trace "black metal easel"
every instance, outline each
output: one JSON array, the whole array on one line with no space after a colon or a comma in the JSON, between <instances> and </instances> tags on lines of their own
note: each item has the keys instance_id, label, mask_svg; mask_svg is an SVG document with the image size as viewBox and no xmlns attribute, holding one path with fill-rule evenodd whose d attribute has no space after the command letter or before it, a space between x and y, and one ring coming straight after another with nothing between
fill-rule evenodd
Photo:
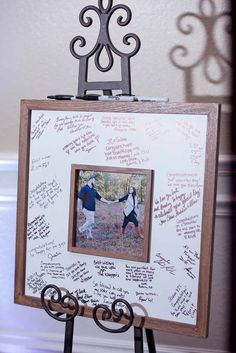
<instances>
[{"instance_id":1,"label":"black metal easel","mask_svg":"<svg viewBox=\"0 0 236 353\"><path fill-rule=\"evenodd\" d=\"M79 311L79 304L76 298L64 289L67 294L62 295L62 291L59 287L50 284L44 287L41 293L41 303L46 313L54 319L61 322L65 322L64 353L72 353L74 328L74 320ZM133 323L134 317L132 306L124 299L117 299L111 304L111 309L107 306L102 304L94 307L92 314L95 324L107 333L123 333L130 329ZM143 328L134 326L134 353L143 353ZM153 331L150 329L145 329L149 353L156 353ZM128 322L117 329L109 328L103 325L100 320L107 320L118 323L122 320L120 319L124 319ZM116 309L117 304L121 304L129 310L124 311L124 309ZM64 313L69 310L71 313ZM51 299L47 299L49 295ZM102 309L102 314L99 315ZM49 291L50 294L46 293Z\"/></svg>"},{"instance_id":2,"label":"black metal easel","mask_svg":"<svg viewBox=\"0 0 236 353\"><path fill-rule=\"evenodd\" d=\"M129 53L124 53L117 49L112 42L109 33L109 23L112 15L118 10L124 10L126 14L126 18L120 15L117 20L118 26L125 26L130 23L132 16L131 10L128 6L120 4L113 6L113 0L108 0L107 5L105 7L102 0L98 0L98 7L91 5L84 7L81 11L79 17L80 24L85 27L90 27L93 22L91 17L85 17L85 13L89 10L93 11L98 15L100 22L100 30L97 41L94 47L88 54L84 55L78 54L75 48L79 41L79 47L86 47L86 42L85 38L79 35L73 38L70 44L71 55L80 60L78 80L77 96L85 95L87 91L102 90L104 95L112 95L112 90L117 90L121 91L123 95L131 95L130 58L136 54L140 48L140 39L135 33L127 33L123 38L124 45L130 45L130 39L135 42L135 48ZM66 294L62 296L61 289L54 285L48 285L41 291L41 302L43 307L49 316L58 321L65 322L64 353L72 353L74 326L74 320L79 311L79 304L76 298L65 289ZM134 320L134 314L131 306L125 299L117 299L111 304L111 309L107 306L102 304L95 306L92 313L94 321L102 330L111 333L123 333L130 329ZM88 65L93 56L96 68L102 72L108 72L113 66L114 60L113 53L120 57L121 67L121 81L106 81L88 82ZM143 327L134 327L134 347L135 353L143 353ZM153 331L150 329L145 329L149 353L156 353ZM112 329L104 326L99 319L99 317L103 320L107 320L119 323L121 319L125 319L128 323L117 329ZM108 58L108 64L104 67L100 61L102 50L106 51ZM128 309L128 314L122 309L116 309L117 304L121 304ZM102 315L97 315L102 311Z\"/></svg>"}]
</instances>

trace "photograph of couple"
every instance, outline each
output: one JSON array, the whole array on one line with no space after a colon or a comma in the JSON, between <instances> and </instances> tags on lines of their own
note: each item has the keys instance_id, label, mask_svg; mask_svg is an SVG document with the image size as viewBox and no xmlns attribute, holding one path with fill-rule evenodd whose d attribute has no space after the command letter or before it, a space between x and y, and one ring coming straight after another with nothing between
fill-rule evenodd
<instances>
[{"instance_id":1,"label":"photograph of couple","mask_svg":"<svg viewBox=\"0 0 236 353\"><path fill-rule=\"evenodd\" d=\"M114 257L143 261L147 261L149 234L150 203L151 197L150 191L151 183L151 171L120 168L116 168L116 171L105 171L98 167L93 170L77 170L76 178L75 198L76 196L75 245L79 252Z\"/></svg>"}]
</instances>

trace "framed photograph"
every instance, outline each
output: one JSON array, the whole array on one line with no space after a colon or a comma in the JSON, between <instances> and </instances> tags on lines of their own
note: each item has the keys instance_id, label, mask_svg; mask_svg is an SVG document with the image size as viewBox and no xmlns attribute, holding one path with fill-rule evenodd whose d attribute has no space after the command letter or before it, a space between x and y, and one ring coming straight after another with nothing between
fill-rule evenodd
<instances>
[{"instance_id":1,"label":"framed photograph","mask_svg":"<svg viewBox=\"0 0 236 353\"><path fill-rule=\"evenodd\" d=\"M69 228L69 251L100 256L130 260L148 262L149 246L149 235L152 192L152 170L110 167L79 165L72 165L71 172L71 190L70 205Z\"/></svg>"},{"instance_id":2,"label":"framed photograph","mask_svg":"<svg viewBox=\"0 0 236 353\"><path fill-rule=\"evenodd\" d=\"M40 295L46 285L52 284L60 288L66 288L78 301L83 308L82 315L91 317L93 308L99 303L110 307L115 299L124 299L130 303L135 314L133 325L189 335L205 337L208 331L211 273L214 227L216 188L216 175L218 155L219 106L214 104L123 102L50 101L22 100L21 108L18 185L15 284L15 303L41 308Z\"/></svg>"}]
</instances>

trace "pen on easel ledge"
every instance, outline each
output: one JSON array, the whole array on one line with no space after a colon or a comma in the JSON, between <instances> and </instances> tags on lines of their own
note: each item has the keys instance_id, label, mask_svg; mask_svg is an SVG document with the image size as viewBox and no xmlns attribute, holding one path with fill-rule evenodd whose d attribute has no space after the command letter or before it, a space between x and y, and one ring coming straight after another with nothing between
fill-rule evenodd
<instances>
[{"instance_id":1,"label":"pen on easel ledge","mask_svg":"<svg viewBox=\"0 0 236 353\"><path fill-rule=\"evenodd\" d=\"M63 95L53 95L47 96L47 98L57 100L77 100L98 101L106 101L131 102L164 102L168 102L169 98L168 97L160 96L155 97L147 96L124 95L122 95L110 96L106 95L88 94L83 96Z\"/></svg>"},{"instance_id":2,"label":"pen on easel ledge","mask_svg":"<svg viewBox=\"0 0 236 353\"><path fill-rule=\"evenodd\" d=\"M51 95L47 96L48 99L61 100L77 100L77 98L76 97L72 95L62 94L59 94L55 95Z\"/></svg>"}]
</instances>

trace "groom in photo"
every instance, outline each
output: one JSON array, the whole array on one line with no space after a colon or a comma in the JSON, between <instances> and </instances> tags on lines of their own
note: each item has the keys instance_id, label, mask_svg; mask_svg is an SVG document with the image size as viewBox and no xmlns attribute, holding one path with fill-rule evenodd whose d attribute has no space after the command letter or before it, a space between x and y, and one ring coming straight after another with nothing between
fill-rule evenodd
<instances>
[{"instance_id":1,"label":"groom in photo","mask_svg":"<svg viewBox=\"0 0 236 353\"><path fill-rule=\"evenodd\" d=\"M107 200L101 196L99 194L95 188L95 177L93 177L93 176L88 179L87 184L80 189L78 196L78 202L83 205L82 206L78 208L81 209L82 207L82 211L84 215L86 220L84 224L80 227L79 228L79 232L82 233L86 232L87 234L87 239L93 239L92 232L92 227L94 226L95 220L96 199L100 201L109 204L112 202Z\"/></svg>"}]
</instances>

